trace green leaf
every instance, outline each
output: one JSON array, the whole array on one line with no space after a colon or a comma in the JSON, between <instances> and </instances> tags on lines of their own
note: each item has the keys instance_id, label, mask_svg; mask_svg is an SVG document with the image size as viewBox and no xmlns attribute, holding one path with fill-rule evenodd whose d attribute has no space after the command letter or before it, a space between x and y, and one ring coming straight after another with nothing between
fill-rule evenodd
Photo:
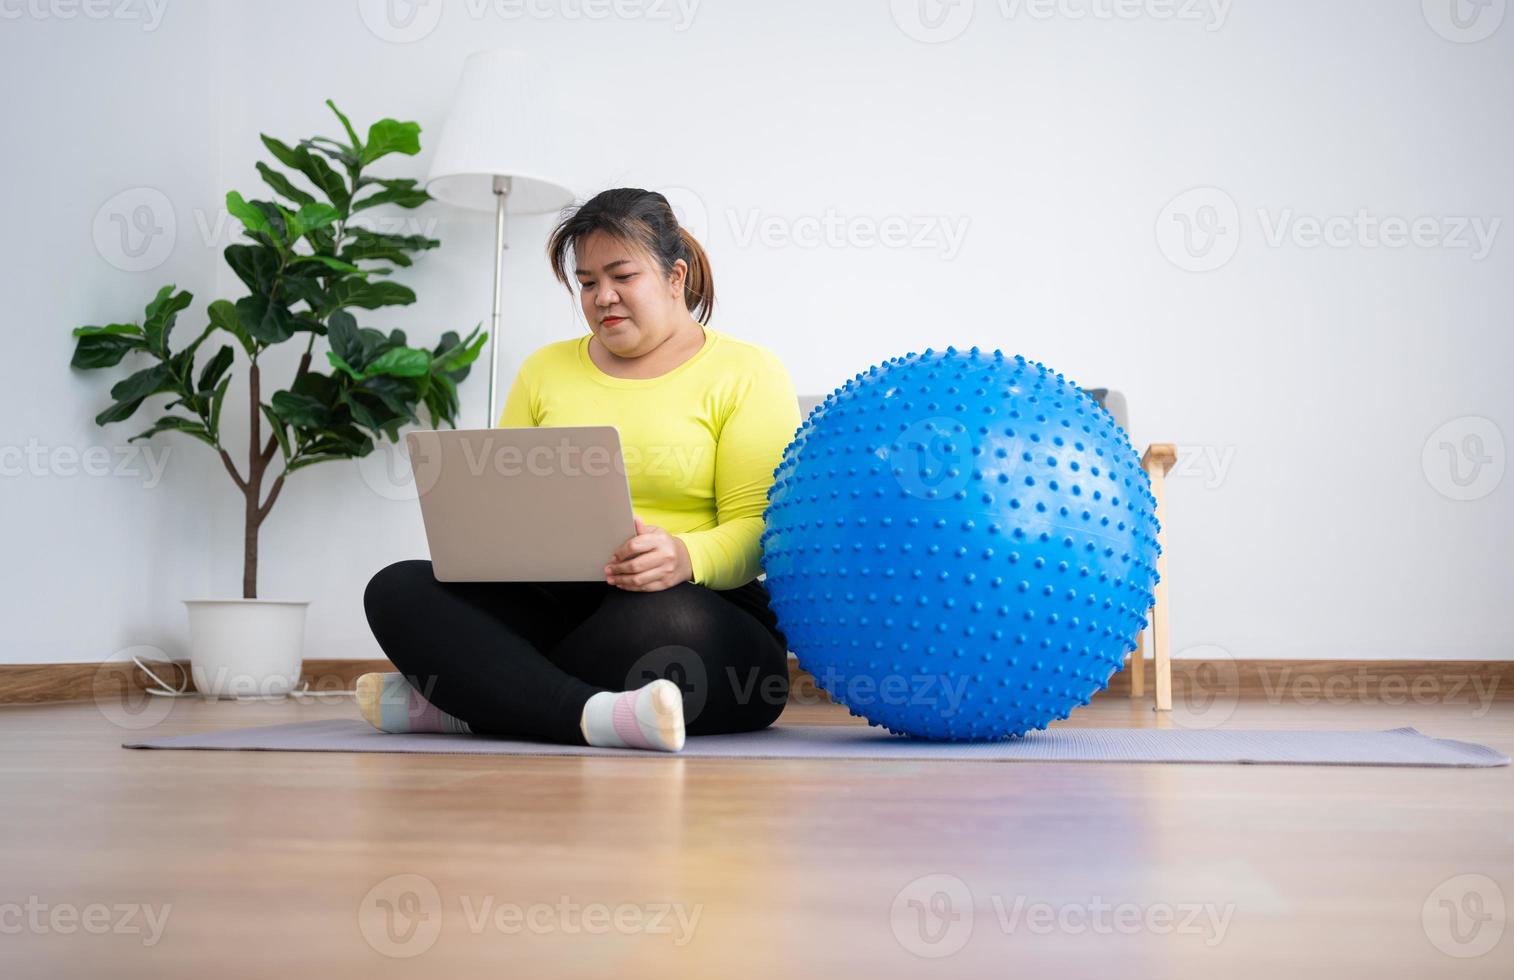
<instances>
[{"instance_id":1,"label":"green leaf","mask_svg":"<svg viewBox=\"0 0 1514 980\"><path fill-rule=\"evenodd\" d=\"M303 147L295 149L265 134L259 134L263 143L281 163L300 172L340 210L345 211L350 205L350 194L344 181L321 157L313 154Z\"/></svg>"},{"instance_id":2,"label":"green leaf","mask_svg":"<svg viewBox=\"0 0 1514 980\"><path fill-rule=\"evenodd\" d=\"M232 378L227 375L219 384L214 391L211 402L209 430L218 438L220 414L226 391Z\"/></svg>"},{"instance_id":3,"label":"green leaf","mask_svg":"<svg viewBox=\"0 0 1514 980\"><path fill-rule=\"evenodd\" d=\"M95 422L102 426L113 422L123 420L131 416L145 399L140 397L132 400L115 404L95 416Z\"/></svg>"},{"instance_id":4,"label":"green leaf","mask_svg":"<svg viewBox=\"0 0 1514 980\"><path fill-rule=\"evenodd\" d=\"M332 100L328 98L325 103L339 119L351 142L352 148L356 151L361 152L363 145L349 121L348 117L339 110Z\"/></svg>"},{"instance_id":5,"label":"green leaf","mask_svg":"<svg viewBox=\"0 0 1514 980\"><path fill-rule=\"evenodd\" d=\"M333 352L346 363L361 366L369 360L365 355L365 348L360 331L352 314L344 310L340 310L331 314L327 322L327 337Z\"/></svg>"},{"instance_id":6,"label":"green leaf","mask_svg":"<svg viewBox=\"0 0 1514 980\"><path fill-rule=\"evenodd\" d=\"M73 329L72 336L119 335L126 335L139 338L143 337L143 331L141 327L133 322L123 324L112 324L104 326L81 326Z\"/></svg>"},{"instance_id":7,"label":"green leaf","mask_svg":"<svg viewBox=\"0 0 1514 980\"><path fill-rule=\"evenodd\" d=\"M255 164L258 171L265 181L275 192L284 196L298 206L314 203L314 197L308 193L294 186L287 176L260 161Z\"/></svg>"},{"instance_id":8,"label":"green leaf","mask_svg":"<svg viewBox=\"0 0 1514 980\"><path fill-rule=\"evenodd\" d=\"M256 343L241 322L235 307L229 300L218 300L211 303L207 310L211 324L217 328L232 334L240 343L249 356L256 354Z\"/></svg>"},{"instance_id":9,"label":"green leaf","mask_svg":"<svg viewBox=\"0 0 1514 980\"><path fill-rule=\"evenodd\" d=\"M215 387L234 360L234 352L230 346L223 345L201 371L196 387L196 391L203 392Z\"/></svg>"},{"instance_id":10,"label":"green leaf","mask_svg":"<svg viewBox=\"0 0 1514 980\"><path fill-rule=\"evenodd\" d=\"M415 302L415 293L407 287L387 280L369 281L357 279L341 279L328 286L324 313L347 307L356 307L372 309L390 305L406 305Z\"/></svg>"},{"instance_id":11,"label":"green leaf","mask_svg":"<svg viewBox=\"0 0 1514 980\"><path fill-rule=\"evenodd\" d=\"M480 333L480 327L475 327L467 341L458 342L456 333L449 331L438 346L432 362L432 370L439 374L449 374L460 369L465 369L477 359L488 337L488 333ZM451 344L447 343L450 337Z\"/></svg>"},{"instance_id":12,"label":"green leaf","mask_svg":"<svg viewBox=\"0 0 1514 980\"><path fill-rule=\"evenodd\" d=\"M359 381L364 379L364 374L353 368L350 364L334 351L328 351L327 356L328 362L336 369L346 374L354 380Z\"/></svg>"},{"instance_id":13,"label":"green leaf","mask_svg":"<svg viewBox=\"0 0 1514 980\"><path fill-rule=\"evenodd\" d=\"M283 242L282 236L277 236L266 212L252 203L247 202L236 190L227 191L226 202L229 213L240 221L248 231L261 235L276 245Z\"/></svg>"},{"instance_id":14,"label":"green leaf","mask_svg":"<svg viewBox=\"0 0 1514 980\"><path fill-rule=\"evenodd\" d=\"M273 410L267 403L260 403L260 408L268 422L277 442L281 449L282 456L287 466L292 453L286 429L286 424Z\"/></svg>"},{"instance_id":15,"label":"green leaf","mask_svg":"<svg viewBox=\"0 0 1514 980\"><path fill-rule=\"evenodd\" d=\"M277 253L270 247L258 245L234 244L226 248L223 253L228 263L249 290L256 293L266 293L271 289L278 273L280 259Z\"/></svg>"},{"instance_id":16,"label":"green leaf","mask_svg":"<svg viewBox=\"0 0 1514 980\"><path fill-rule=\"evenodd\" d=\"M119 363L126 353L136 350L146 351L147 345L141 334L141 330L136 324L114 324L103 327L87 326L75 328L72 334L79 339L70 363L75 368L92 369L112 366Z\"/></svg>"},{"instance_id":17,"label":"green leaf","mask_svg":"<svg viewBox=\"0 0 1514 980\"><path fill-rule=\"evenodd\" d=\"M236 301L235 308L239 323L250 336L265 345L280 343L290 338L297 328L293 314L276 302L270 302L265 295L253 294Z\"/></svg>"},{"instance_id":18,"label":"green leaf","mask_svg":"<svg viewBox=\"0 0 1514 980\"><path fill-rule=\"evenodd\" d=\"M361 161L365 166L392 152L414 155L419 152L419 125L414 122L401 122L386 118L372 124L369 129L366 142L361 151Z\"/></svg>"},{"instance_id":19,"label":"green leaf","mask_svg":"<svg viewBox=\"0 0 1514 980\"><path fill-rule=\"evenodd\" d=\"M374 232L360 227L348 229L352 240L345 245L340 254L341 258L348 261L367 259L380 259L407 267L411 265L411 259L407 253L437 247L439 242L421 235L402 236Z\"/></svg>"},{"instance_id":20,"label":"green leaf","mask_svg":"<svg viewBox=\"0 0 1514 980\"><path fill-rule=\"evenodd\" d=\"M153 394L174 390L174 380L170 365L166 363L159 363L138 371L113 385L110 391L111 397L119 402L140 401Z\"/></svg>"},{"instance_id":21,"label":"green leaf","mask_svg":"<svg viewBox=\"0 0 1514 980\"><path fill-rule=\"evenodd\" d=\"M417 181L413 179L365 179L365 183L373 183L382 186L383 190L354 202L352 208L353 213L372 207L385 204L394 204L403 208L412 209L432 199L430 194L417 186Z\"/></svg>"},{"instance_id":22,"label":"green leaf","mask_svg":"<svg viewBox=\"0 0 1514 980\"><path fill-rule=\"evenodd\" d=\"M200 421L177 416L163 416L150 429L129 438L127 442L148 438L161 431L179 431L190 435L214 447L216 443L204 426Z\"/></svg>"},{"instance_id":23,"label":"green leaf","mask_svg":"<svg viewBox=\"0 0 1514 980\"><path fill-rule=\"evenodd\" d=\"M292 261L291 265L300 264L317 263L338 272L366 277L369 272L347 262L332 257L328 255L313 254L300 256Z\"/></svg>"},{"instance_id":24,"label":"green leaf","mask_svg":"<svg viewBox=\"0 0 1514 980\"><path fill-rule=\"evenodd\" d=\"M144 324L144 334L148 350L160 357L168 357L168 336L172 329L178 312L187 307L192 301L192 294L186 291L174 292L175 286L168 285L159 290L153 301L147 306Z\"/></svg>"},{"instance_id":25,"label":"green leaf","mask_svg":"<svg viewBox=\"0 0 1514 980\"><path fill-rule=\"evenodd\" d=\"M368 376L387 375L398 377L420 377L426 375L430 368L430 357L427 351L405 347L390 349L373 362L365 366L364 371Z\"/></svg>"},{"instance_id":26,"label":"green leaf","mask_svg":"<svg viewBox=\"0 0 1514 980\"><path fill-rule=\"evenodd\" d=\"M302 141L298 145L303 149L320 153L340 163L352 174L360 170L361 164L358 154L346 145L334 140L324 137L313 137Z\"/></svg>"},{"instance_id":27,"label":"green leaf","mask_svg":"<svg viewBox=\"0 0 1514 980\"><path fill-rule=\"evenodd\" d=\"M311 396L288 391L279 391L274 394L272 401L273 410L281 417L297 428L318 429L324 428L330 421L330 412L322 402Z\"/></svg>"},{"instance_id":28,"label":"green leaf","mask_svg":"<svg viewBox=\"0 0 1514 980\"><path fill-rule=\"evenodd\" d=\"M336 222L342 216L335 208L327 204L319 203L310 203L302 206L292 219L286 220L290 242L292 242L314 231L328 226Z\"/></svg>"},{"instance_id":29,"label":"green leaf","mask_svg":"<svg viewBox=\"0 0 1514 980\"><path fill-rule=\"evenodd\" d=\"M286 465L285 473L290 473L308 466L324 462L343 460L352 458L352 454L342 453L335 453L331 454L323 454L312 456L303 455L298 459Z\"/></svg>"}]
</instances>

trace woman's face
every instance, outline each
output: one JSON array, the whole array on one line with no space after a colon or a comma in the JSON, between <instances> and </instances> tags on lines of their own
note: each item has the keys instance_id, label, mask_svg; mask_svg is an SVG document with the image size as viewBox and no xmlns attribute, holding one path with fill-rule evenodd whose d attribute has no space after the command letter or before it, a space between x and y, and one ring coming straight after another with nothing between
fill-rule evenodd
<instances>
[{"instance_id":1,"label":"woman's face","mask_svg":"<svg viewBox=\"0 0 1514 980\"><path fill-rule=\"evenodd\" d=\"M574 252L582 306L589 328L607 350L620 357L635 358L654 350L676 330L679 314L688 315L683 302L683 283L688 265L681 259L675 263L670 277L664 277L653 259L642 249L629 247L626 243L603 232L593 232L576 242Z\"/></svg>"}]
</instances>

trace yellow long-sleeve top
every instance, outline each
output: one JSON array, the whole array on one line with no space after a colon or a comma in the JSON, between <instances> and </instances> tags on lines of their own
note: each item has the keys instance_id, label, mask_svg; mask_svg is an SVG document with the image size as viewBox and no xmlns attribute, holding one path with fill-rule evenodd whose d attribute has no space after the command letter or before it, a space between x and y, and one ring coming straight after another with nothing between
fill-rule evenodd
<instances>
[{"instance_id":1,"label":"yellow long-sleeve top","mask_svg":"<svg viewBox=\"0 0 1514 980\"><path fill-rule=\"evenodd\" d=\"M660 527L684 542L691 560L694 582L715 589L732 589L749 582L761 572L762 515L778 464L801 422L794 385L781 361L769 350L704 326L705 344L690 358L663 376L631 380L606 374L589 358L589 335L544 345L526 358L515 377L498 423L501 427L611 425L618 427L634 512L646 522Z\"/></svg>"}]
</instances>

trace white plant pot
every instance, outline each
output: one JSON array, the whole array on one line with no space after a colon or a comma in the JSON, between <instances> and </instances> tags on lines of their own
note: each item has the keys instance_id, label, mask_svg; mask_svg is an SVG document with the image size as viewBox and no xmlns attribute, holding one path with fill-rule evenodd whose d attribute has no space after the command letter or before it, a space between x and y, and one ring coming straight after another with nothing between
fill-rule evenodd
<instances>
[{"instance_id":1,"label":"white plant pot","mask_svg":"<svg viewBox=\"0 0 1514 980\"><path fill-rule=\"evenodd\" d=\"M250 599L184 600L188 612L191 671L196 689L205 698L283 698L298 684L302 666L304 630L309 601Z\"/></svg>"}]
</instances>

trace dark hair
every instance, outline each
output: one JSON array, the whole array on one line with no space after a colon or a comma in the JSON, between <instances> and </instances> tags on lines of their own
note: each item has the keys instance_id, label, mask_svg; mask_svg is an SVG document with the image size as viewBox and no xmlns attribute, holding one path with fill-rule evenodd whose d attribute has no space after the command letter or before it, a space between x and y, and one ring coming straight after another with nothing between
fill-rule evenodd
<instances>
[{"instance_id":1,"label":"dark hair","mask_svg":"<svg viewBox=\"0 0 1514 980\"><path fill-rule=\"evenodd\" d=\"M575 283L568 265L568 253L584 237L595 231L602 231L630 244L639 246L652 255L665 277L671 275L674 262L683 258L688 268L684 284L685 305L700 323L707 325L715 297L708 256L696 239L680 225L665 196L660 193L637 188L613 188L601 192L563 217L550 236L547 251L556 277L572 293Z\"/></svg>"}]
</instances>

